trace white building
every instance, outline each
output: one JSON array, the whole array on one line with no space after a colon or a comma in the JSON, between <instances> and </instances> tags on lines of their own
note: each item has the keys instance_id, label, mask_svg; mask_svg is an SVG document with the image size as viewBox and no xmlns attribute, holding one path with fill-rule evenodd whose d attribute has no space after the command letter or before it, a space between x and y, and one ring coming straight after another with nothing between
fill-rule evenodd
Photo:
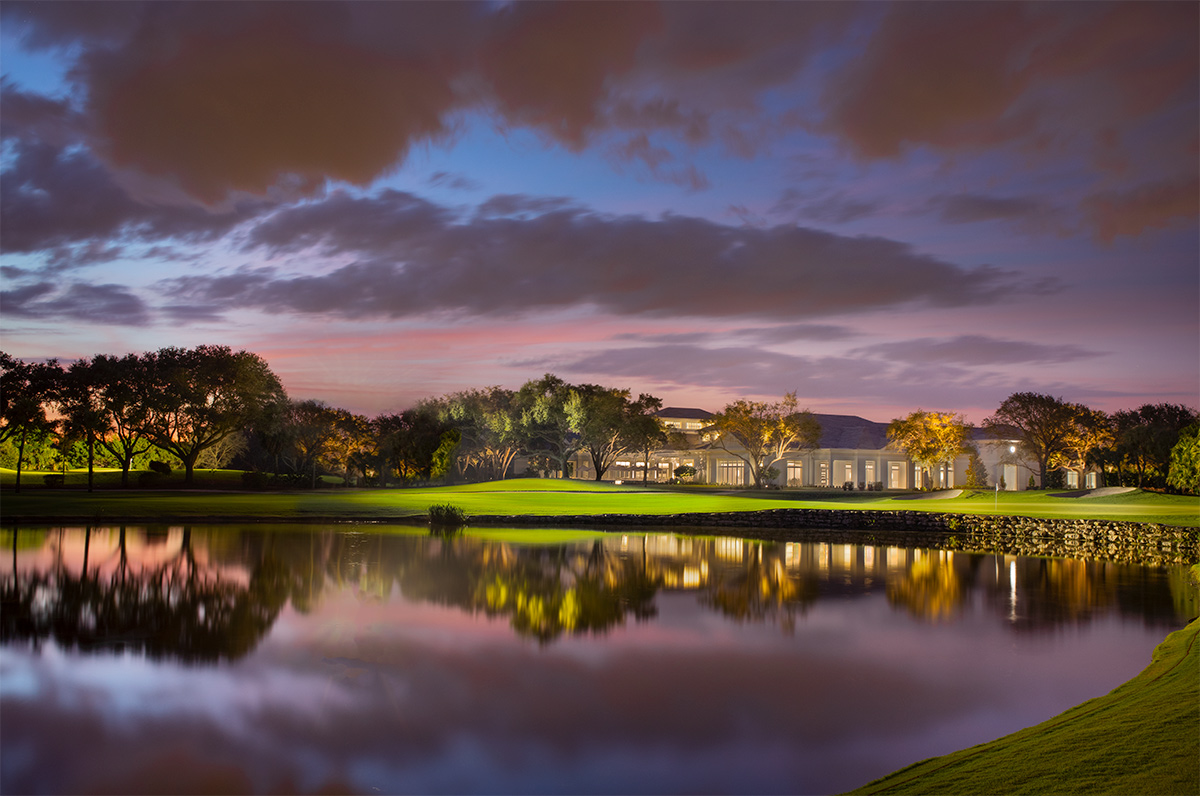
<instances>
[{"instance_id":1,"label":"white building","mask_svg":"<svg viewBox=\"0 0 1200 796\"><path fill-rule=\"evenodd\" d=\"M769 483L781 487L812 487L893 490L913 490L925 486L935 488L960 487L967 482L971 458L967 453L927 474L901 451L888 445L887 424L851 415L814 413L822 431L818 449L787 452L781 461L772 464L778 474ZM669 446L651 452L648 461L635 452L618 458L605 475L605 480L663 482L671 480L677 467L690 466L696 469L695 482L745 487L753 483L748 466L733 453L720 447L702 431L713 414L702 409L669 407L656 413L673 440ZM987 488L994 488L998 481L1007 492L1027 489L1032 472L1019 456L1016 440L998 440L978 429L973 433L979 461L986 474ZM1097 474L1088 472L1080 485L1078 473L1068 473L1067 488L1095 488ZM589 458L584 455L575 456L575 477L587 479L595 475Z\"/></svg>"}]
</instances>

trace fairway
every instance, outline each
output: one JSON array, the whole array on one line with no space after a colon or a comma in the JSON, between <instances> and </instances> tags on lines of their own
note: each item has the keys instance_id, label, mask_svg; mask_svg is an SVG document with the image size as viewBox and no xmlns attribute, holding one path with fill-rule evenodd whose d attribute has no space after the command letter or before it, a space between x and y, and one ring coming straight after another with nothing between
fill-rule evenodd
<instances>
[{"instance_id":1,"label":"fairway","mask_svg":"<svg viewBox=\"0 0 1200 796\"><path fill-rule=\"evenodd\" d=\"M65 517L105 519L202 518L334 518L348 520L378 520L423 517L431 504L452 503L471 515L567 515L713 513L788 508L941 512L984 515L1008 515L1041 518L1084 518L1200 527L1200 498L1137 491L1092 498L1068 498L1045 492L1001 492L964 490L960 496L947 499L914 499L914 495L828 490L777 490L728 492L708 487L647 487L562 479L523 479L427 488L349 489L337 488L283 492L251 492L229 489L240 478L229 471L197 474L205 490L105 490L88 493L76 487L68 489L41 489L39 474L27 474L29 484L39 484L18 494L6 488L1 509L3 516L30 519ZM13 471L2 471L0 477L6 487L12 483ZM78 484L80 473L69 472L68 484Z\"/></svg>"}]
</instances>

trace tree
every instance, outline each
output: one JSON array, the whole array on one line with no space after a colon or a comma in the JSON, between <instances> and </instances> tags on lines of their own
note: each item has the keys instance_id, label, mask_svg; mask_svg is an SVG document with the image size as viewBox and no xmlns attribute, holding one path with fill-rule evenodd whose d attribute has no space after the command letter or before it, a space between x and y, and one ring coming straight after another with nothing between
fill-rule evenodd
<instances>
[{"instance_id":1,"label":"tree","mask_svg":"<svg viewBox=\"0 0 1200 796\"><path fill-rule=\"evenodd\" d=\"M1076 413L1075 406L1052 396L1028 392L1012 394L1004 400L994 415L984 420L984 428L996 439L1017 439L1021 457L1036 475L1041 486L1045 486L1048 472L1058 457L1064 454L1074 429Z\"/></svg>"},{"instance_id":2,"label":"tree","mask_svg":"<svg viewBox=\"0 0 1200 796\"><path fill-rule=\"evenodd\" d=\"M569 460L580 448L581 442L579 434L572 424L566 408L573 387L554 374L545 374L541 379L529 381L518 390L517 401L521 411L521 421L524 432L526 449L530 454L543 455L555 465L554 469L562 478L569 477Z\"/></svg>"},{"instance_id":3,"label":"tree","mask_svg":"<svg viewBox=\"0 0 1200 796\"><path fill-rule=\"evenodd\" d=\"M108 431L96 441L109 452L122 468L122 487L129 487L129 473L133 460L150 449L150 443L145 434L148 420L150 399L156 389L149 379L149 372L144 360L133 353L120 358L99 354L91 360L90 366L99 389L98 398L101 410L106 414Z\"/></svg>"},{"instance_id":4,"label":"tree","mask_svg":"<svg viewBox=\"0 0 1200 796\"><path fill-rule=\"evenodd\" d=\"M360 467L375 438L371 422L367 417L344 410L337 410L337 417L334 424L334 435L330 441L325 456L325 461L331 471L343 473L343 485L349 485L351 468ZM365 478L366 473L364 468L362 472Z\"/></svg>"},{"instance_id":5,"label":"tree","mask_svg":"<svg viewBox=\"0 0 1200 796\"><path fill-rule=\"evenodd\" d=\"M464 464L463 471L473 467L482 479L505 479L512 461L521 450L524 438L520 412L514 392L497 386L463 391L446 396L440 403L442 420L460 431L461 439L459 454Z\"/></svg>"},{"instance_id":6,"label":"tree","mask_svg":"<svg viewBox=\"0 0 1200 796\"><path fill-rule=\"evenodd\" d=\"M47 406L53 401L62 373L55 359L44 363L26 363L0 351L0 443L11 439L17 446L15 492L20 493L22 468L26 444L31 435L35 436L47 434L57 428L57 421L48 419L46 413Z\"/></svg>"},{"instance_id":7,"label":"tree","mask_svg":"<svg viewBox=\"0 0 1200 796\"><path fill-rule=\"evenodd\" d=\"M642 393L636 401L630 400L630 390L584 384L572 387L565 409L572 428L579 436L580 449L587 451L592 461L595 481L600 481L617 457L630 448L630 433L643 422L640 418L661 408L661 399Z\"/></svg>"},{"instance_id":8,"label":"tree","mask_svg":"<svg viewBox=\"0 0 1200 796\"><path fill-rule=\"evenodd\" d=\"M631 416L624 437L630 449L639 452L642 457L642 479L644 485L647 481L650 468L650 452L666 443L668 439L668 435L660 420L647 408L646 412ZM653 412L661 408L661 400L652 398L658 403L653 407Z\"/></svg>"},{"instance_id":9,"label":"tree","mask_svg":"<svg viewBox=\"0 0 1200 796\"><path fill-rule=\"evenodd\" d=\"M1200 494L1200 421L1190 425L1181 432L1177 444L1172 448L1168 480L1168 486L1189 494Z\"/></svg>"},{"instance_id":10,"label":"tree","mask_svg":"<svg viewBox=\"0 0 1200 796\"><path fill-rule=\"evenodd\" d=\"M102 396L104 387L100 373L88 360L77 360L62 374L56 392L58 408L64 419L63 425L67 439L79 439L85 444L87 454L88 492L94 491L95 452L97 441L106 437L111 428L110 418L104 407Z\"/></svg>"},{"instance_id":11,"label":"tree","mask_svg":"<svg viewBox=\"0 0 1200 796\"><path fill-rule=\"evenodd\" d=\"M178 457L185 467L185 483L192 484L196 460L202 451L243 430L269 406L287 401L283 388L264 360L246 351L233 352L229 347L206 345L193 349L165 348L145 356L152 380L158 389L150 402L146 429L152 443Z\"/></svg>"},{"instance_id":12,"label":"tree","mask_svg":"<svg viewBox=\"0 0 1200 796\"><path fill-rule=\"evenodd\" d=\"M924 470L932 474L934 468L944 463L952 463L959 454L973 451L970 438L971 427L961 415L917 410L903 419L894 419L887 428L888 439Z\"/></svg>"},{"instance_id":13,"label":"tree","mask_svg":"<svg viewBox=\"0 0 1200 796\"><path fill-rule=\"evenodd\" d=\"M1085 467L1090 463L1096 461L1096 453L1110 447L1114 439L1111 422L1107 414L1080 404L1070 404L1073 414L1071 425L1060 451L1052 457L1051 464L1082 474Z\"/></svg>"},{"instance_id":14,"label":"tree","mask_svg":"<svg viewBox=\"0 0 1200 796\"><path fill-rule=\"evenodd\" d=\"M772 403L739 400L725 406L721 412L711 417L703 432L716 434L715 445L742 460L749 467L756 488L762 488L766 469L782 459L787 452L814 449L819 445L821 433L820 424L808 409L798 410L795 391L786 394L780 402Z\"/></svg>"},{"instance_id":15,"label":"tree","mask_svg":"<svg viewBox=\"0 0 1200 796\"><path fill-rule=\"evenodd\" d=\"M1130 467L1137 475L1137 486L1164 485L1169 474L1171 453L1183 430L1200 419L1196 411L1183 405L1161 403L1144 405L1135 410L1119 411L1113 417L1116 438L1115 447L1119 468Z\"/></svg>"}]
</instances>

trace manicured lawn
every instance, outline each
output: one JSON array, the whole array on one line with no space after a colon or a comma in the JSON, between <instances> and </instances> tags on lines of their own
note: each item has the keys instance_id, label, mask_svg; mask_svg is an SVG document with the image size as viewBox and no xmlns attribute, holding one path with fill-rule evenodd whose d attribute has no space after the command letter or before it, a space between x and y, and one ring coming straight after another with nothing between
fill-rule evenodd
<instances>
[{"instance_id":1,"label":"manicured lawn","mask_svg":"<svg viewBox=\"0 0 1200 796\"><path fill-rule=\"evenodd\" d=\"M1200 794L1200 619L1169 635L1154 652L1151 664L1137 677L1104 696L1086 702L1043 723L979 746L920 762L861 787L854 794L1035 794L1058 793L1132 794Z\"/></svg>"},{"instance_id":2,"label":"manicured lawn","mask_svg":"<svg viewBox=\"0 0 1200 796\"><path fill-rule=\"evenodd\" d=\"M1200 527L1200 497L1135 492L1096 498L1061 498L1045 492L969 492L952 499L908 499L888 493L802 490L724 492L707 488L660 488L553 479L517 479L479 484L412 489L332 489L286 492L151 490L100 490L90 494L79 489L43 489L40 474L31 474L21 495L6 490L0 515L27 517L77 516L103 518L194 517L334 517L365 520L423 516L433 503L453 503L472 515L668 514L694 512L750 511L774 508L861 509L1015 515L1045 518L1083 517ZM220 490L242 485L239 471L197 471L198 489ZM68 472L68 486L86 482L86 473ZM0 471L0 484L11 485L12 471ZM119 477L119 473L105 472L105 478Z\"/></svg>"}]
</instances>

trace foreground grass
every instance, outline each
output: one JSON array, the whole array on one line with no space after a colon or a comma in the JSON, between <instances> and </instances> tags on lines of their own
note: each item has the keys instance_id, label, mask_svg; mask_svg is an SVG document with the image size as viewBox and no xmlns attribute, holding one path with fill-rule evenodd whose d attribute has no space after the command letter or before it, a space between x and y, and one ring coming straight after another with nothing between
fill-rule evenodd
<instances>
[{"instance_id":1,"label":"foreground grass","mask_svg":"<svg viewBox=\"0 0 1200 796\"><path fill-rule=\"evenodd\" d=\"M1168 636L1155 650L1150 664L1141 674L1105 696L1090 700L1045 722L985 744L918 763L856 789L853 794L1036 794L1059 793L1133 794L1200 794L1200 644L1200 620L1195 620L1185 628Z\"/></svg>"},{"instance_id":2,"label":"foreground grass","mask_svg":"<svg viewBox=\"0 0 1200 796\"><path fill-rule=\"evenodd\" d=\"M72 517L142 519L159 517L338 518L349 520L377 520L424 516L430 505L452 503L472 515L518 515L662 514L749 511L777 508L864 509L1012 515L1045 518L1083 518L1147 522L1200 527L1200 497L1135 492L1099 498L1072 499L1041 492L969 492L952 499L908 499L887 493L800 490L724 493L708 489L670 489L555 479L520 479L456 486L407 489L339 489L287 492L201 491L228 490L241 479L238 471L198 471L197 490L103 490L91 493L76 489L52 489L36 488L5 492L0 512L5 517L39 518ZM10 483L11 471L0 471L0 484ZM80 473L68 472L68 485Z\"/></svg>"}]
</instances>

